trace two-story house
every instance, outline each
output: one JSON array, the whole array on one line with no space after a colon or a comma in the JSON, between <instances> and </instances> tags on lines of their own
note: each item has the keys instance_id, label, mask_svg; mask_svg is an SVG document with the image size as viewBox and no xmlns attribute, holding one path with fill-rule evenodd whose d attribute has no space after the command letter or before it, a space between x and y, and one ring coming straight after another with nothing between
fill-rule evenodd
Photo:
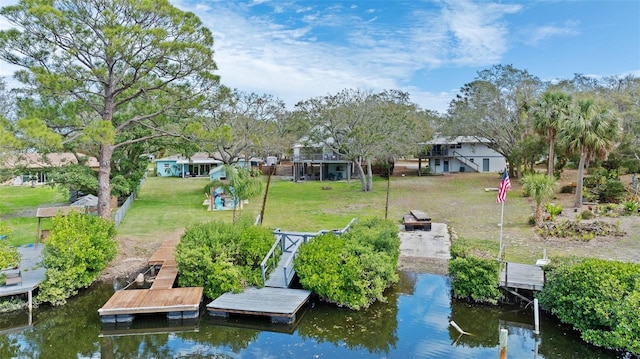
<instances>
[{"instance_id":1,"label":"two-story house","mask_svg":"<svg viewBox=\"0 0 640 359\"><path fill-rule=\"evenodd\" d=\"M299 143L294 145L292 158L294 181L309 180L318 180L323 181L330 180L350 180L353 176L353 165L351 161L332 151L324 146L305 146Z\"/></svg>"},{"instance_id":2,"label":"two-story house","mask_svg":"<svg viewBox=\"0 0 640 359\"><path fill-rule=\"evenodd\" d=\"M462 136L452 137L436 136L433 140L425 143L420 143L421 146L429 146L430 150L424 152L419 155L420 167L422 160L427 160L431 173L472 172L498 172L502 170L506 167L506 160L504 156L488 146L492 143L488 139L472 136Z\"/></svg>"}]
</instances>

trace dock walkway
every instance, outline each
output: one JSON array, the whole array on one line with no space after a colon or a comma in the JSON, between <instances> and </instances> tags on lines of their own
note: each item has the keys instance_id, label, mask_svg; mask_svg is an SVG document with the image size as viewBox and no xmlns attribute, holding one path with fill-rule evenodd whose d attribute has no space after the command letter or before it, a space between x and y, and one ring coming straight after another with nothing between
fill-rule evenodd
<instances>
[{"instance_id":1,"label":"dock walkway","mask_svg":"<svg viewBox=\"0 0 640 359\"><path fill-rule=\"evenodd\" d=\"M339 236L348 231L356 219L354 218L346 227L340 230L311 232L286 232L279 230L274 230L275 242L270 251L266 256L261 265L263 273L264 288L247 288L243 293L226 293L217 298L207 305L207 309L210 315L216 317L227 317L231 314L244 314L264 316L270 317L273 323L293 324L296 320L296 314L309 299L311 292L307 290L289 288L295 275L293 267L293 261L300 246L312 238L327 232L332 232ZM268 260L274 256L274 250L281 249L281 255L277 265L266 278Z\"/></svg>"},{"instance_id":2,"label":"dock walkway","mask_svg":"<svg viewBox=\"0 0 640 359\"><path fill-rule=\"evenodd\" d=\"M116 291L103 307L98 310L102 323L131 322L136 314L166 313L168 319L191 319L199 316L199 309L203 294L203 287L172 288L178 273L174 253L179 240L171 240L163 243L147 262L152 266L162 265L150 289L121 290Z\"/></svg>"},{"instance_id":3,"label":"dock walkway","mask_svg":"<svg viewBox=\"0 0 640 359\"><path fill-rule=\"evenodd\" d=\"M499 286L503 287L539 291L543 289L545 280L544 276L544 272L540 266L523 264L517 263L505 262L501 270Z\"/></svg>"}]
</instances>

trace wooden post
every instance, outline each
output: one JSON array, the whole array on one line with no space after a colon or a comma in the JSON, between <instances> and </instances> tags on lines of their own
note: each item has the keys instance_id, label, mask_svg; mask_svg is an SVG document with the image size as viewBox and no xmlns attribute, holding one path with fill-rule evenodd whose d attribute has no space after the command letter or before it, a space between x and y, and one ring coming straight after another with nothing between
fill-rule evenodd
<instances>
[{"instance_id":1,"label":"wooden post","mask_svg":"<svg viewBox=\"0 0 640 359\"><path fill-rule=\"evenodd\" d=\"M29 290L28 293L28 304L29 312L31 315L32 309L32 290Z\"/></svg>"},{"instance_id":2,"label":"wooden post","mask_svg":"<svg viewBox=\"0 0 640 359\"><path fill-rule=\"evenodd\" d=\"M539 309L538 300L536 297L534 300L534 318L535 330L535 334L538 335L540 334L539 327Z\"/></svg>"},{"instance_id":3,"label":"wooden post","mask_svg":"<svg viewBox=\"0 0 640 359\"><path fill-rule=\"evenodd\" d=\"M272 175L275 171L275 165L272 165L269 171L269 173L264 196L263 201L260 213L259 222L261 224L263 223L264 213L265 208L270 184L271 177Z\"/></svg>"},{"instance_id":4,"label":"wooden post","mask_svg":"<svg viewBox=\"0 0 640 359\"><path fill-rule=\"evenodd\" d=\"M499 339L500 347L499 358L502 359L506 359L507 357L507 350L508 334L508 330L506 329L500 329Z\"/></svg>"}]
</instances>

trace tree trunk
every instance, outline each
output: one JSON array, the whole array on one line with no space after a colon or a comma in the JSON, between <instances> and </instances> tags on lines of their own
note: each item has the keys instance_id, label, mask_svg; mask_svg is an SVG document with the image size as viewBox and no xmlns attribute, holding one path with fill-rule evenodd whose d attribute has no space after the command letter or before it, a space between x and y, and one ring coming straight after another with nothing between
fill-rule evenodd
<instances>
[{"instance_id":1,"label":"tree trunk","mask_svg":"<svg viewBox=\"0 0 640 359\"><path fill-rule=\"evenodd\" d=\"M367 192L372 191L372 169L371 160L367 159L367 182L366 180L367 185L366 190Z\"/></svg>"},{"instance_id":2,"label":"tree trunk","mask_svg":"<svg viewBox=\"0 0 640 359\"><path fill-rule=\"evenodd\" d=\"M362 191L366 191L366 184L367 186L366 178L364 170L362 166L362 160L360 159L356 160L358 161L354 161L355 164L359 174L361 182L361 187Z\"/></svg>"},{"instance_id":3,"label":"tree trunk","mask_svg":"<svg viewBox=\"0 0 640 359\"><path fill-rule=\"evenodd\" d=\"M102 218L107 219L111 219L111 190L110 183L111 161L114 150L114 145L108 144L101 144L99 150L99 154L98 159L99 163L98 182L98 215Z\"/></svg>"},{"instance_id":4,"label":"tree trunk","mask_svg":"<svg viewBox=\"0 0 640 359\"><path fill-rule=\"evenodd\" d=\"M536 226L540 226L542 223L542 207L540 203L536 203L535 216L535 220Z\"/></svg>"},{"instance_id":5,"label":"tree trunk","mask_svg":"<svg viewBox=\"0 0 640 359\"><path fill-rule=\"evenodd\" d=\"M578 175L576 187L576 194L574 206L577 209L581 208L582 203L583 181L584 171L586 159L586 153L583 148L581 151L578 169Z\"/></svg>"},{"instance_id":6,"label":"tree trunk","mask_svg":"<svg viewBox=\"0 0 640 359\"><path fill-rule=\"evenodd\" d=\"M554 134L553 132L549 134L550 147L549 145L548 167L548 176L553 178L554 174L554 169L555 155L554 151L555 143L555 132Z\"/></svg>"}]
</instances>

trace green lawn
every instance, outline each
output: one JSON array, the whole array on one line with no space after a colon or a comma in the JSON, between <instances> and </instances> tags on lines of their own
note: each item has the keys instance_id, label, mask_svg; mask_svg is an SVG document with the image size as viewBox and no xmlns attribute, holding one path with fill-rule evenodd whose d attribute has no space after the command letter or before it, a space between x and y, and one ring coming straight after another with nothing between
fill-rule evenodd
<instances>
[{"instance_id":1,"label":"green lawn","mask_svg":"<svg viewBox=\"0 0 640 359\"><path fill-rule=\"evenodd\" d=\"M67 204L68 199L61 191L47 186L38 186L33 188L29 186L0 186L0 221L10 228L11 232L7 239L9 244L14 245L21 245L35 242L36 238L37 220L35 213L36 209L41 206L46 206L54 204ZM43 220L45 226L48 220Z\"/></svg>"},{"instance_id":2,"label":"green lawn","mask_svg":"<svg viewBox=\"0 0 640 359\"><path fill-rule=\"evenodd\" d=\"M484 189L498 187L501 177L497 174L460 173L441 176L422 176L391 177L388 217L400 223L403 214L412 209L419 209L430 215L433 222L446 223L453 234L463 238L499 241L501 205L496 203L497 191ZM372 192L361 192L359 179L349 182L324 182L312 181L301 183L276 179L272 180L266 206L263 225L269 228L280 228L284 230L314 232L319 230L343 228L353 218L363 218L373 216L384 217L387 180L382 178L375 178ZM204 187L208 182L208 178L174 178L149 176L143 185L138 196L118 230L118 236L127 236L144 241L158 241L193 224L215 220L232 221L232 211L210 211L202 204L205 199ZM528 198L522 197L519 181L515 180L505 202L503 240L507 246L505 254L507 260L525 263L533 263L542 256L543 248L547 248L550 256L571 254L612 258L617 258L616 253L640 253L640 221L634 221L626 237L613 241L585 243L578 241L545 241L537 236L534 229L526 223L534 210ZM25 215L39 206L50 203L65 202L65 198L56 190L46 187L0 187L0 217L13 231L8 242L15 245L34 242L37 220L33 214ZM255 219L260 212L263 195L251 200L238 214Z\"/></svg>"}]
</instances>

